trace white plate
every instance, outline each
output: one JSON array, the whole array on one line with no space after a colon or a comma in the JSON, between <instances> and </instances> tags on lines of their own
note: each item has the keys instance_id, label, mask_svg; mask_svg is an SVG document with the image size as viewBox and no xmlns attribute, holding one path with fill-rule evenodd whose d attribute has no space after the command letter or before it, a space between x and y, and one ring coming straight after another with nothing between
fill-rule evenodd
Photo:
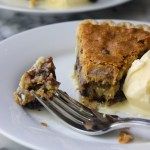
<instances>
[{"instance_id":1,"label":"white plate","mask_svg":"<svg viewBox=\"0 0 150 150\"><path fill-rule=\"evenodd\" d=\"M31 111L24 109L16 104L13 99L12 95L15 89L17 88L20 77L24 71L32 65L39 56L53 56L56 67L56 72L58 80L62 83L60 88L64 90L69 93L72 97L76 97L76 93L70 76L72 71L75 60L75 32L78 22L70 22L66 23L63 23L51 25L46 26L27 31L7 39L0 43L0 100L0 133L17 142L31 148L35 149L70 150L70 149L75 150L90 150L92 149L97 150L101 149L108 150L131 149L135 148L139 150L143 149L143 147L148 149L150 145L150 137L149 130L136 131L136 129L131 130L136 136L135 142L133 144L121 145L117 143L117 132L97 137L93 137L79 134L69 129L65 126L60 123L58 119L50 115L45 111ZM39 123L46 122L49 126L48 128L44 127Z\"/></svg>"},{"instance_id":2,"label":"white plate","mask_svg":"<svg viewBox=\"0 0 150 150\"><path fill-rule=\"evenodd\" d=\"M56 13L54 14L63 13L70 13L81 12L94 10L107 8L110 7L116 6L124 3L129 1L131 0L98 0L98 2L88 5L77 7L65 9L56 9L52 8L46 9L38 8L34 8L32 9L28 7L28 3L27 0L0 0L0 8L5 9L17 11L27 12L34 13Z\"/></svg>"}]
</instances>

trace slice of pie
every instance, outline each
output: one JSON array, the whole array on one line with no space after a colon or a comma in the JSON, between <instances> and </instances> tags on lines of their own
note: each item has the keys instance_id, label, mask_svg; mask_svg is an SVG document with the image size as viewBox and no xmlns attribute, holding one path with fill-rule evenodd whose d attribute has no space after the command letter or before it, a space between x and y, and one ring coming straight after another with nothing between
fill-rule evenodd
<instances>
[{"instance_id":1,"label":"slice of pie","mask_svg":"<svg viewBox=\"0 0 150 150\"><path fill-rule=\"evenodd\" d=\"M78 88L82 96L95 100L103 102L108 102L113 103L120 100L124 97L122 90L122 86L127 72L131 65L134 60L139 58L146 52L150 49L150 27L141 25L135 26L129 23L119 23L119 24L112 22L98 22L91 20L84 20L79 26L77 32L77 55L75 67L75 78L77 82Z\"/></svg>"},{"instance_id":2,"label":"slice of pie","mask_svg":"<svg viewBox=\"0 0 150 150\"><path fill-rule=\"evenodd\" d=\"M25 72L21 78L18 89L14 92L14 97L16 102L19 104L24 106L32 103L32 105L38 102L36 100L35 98L31 93L31 91L34 91L35 94L40 97L47 100L52 98L59 86L59 82L56 81L55 68L52 57L44 58L45 57L40 57L32 67L26 72Z\"/></svg>"}]
</instances>

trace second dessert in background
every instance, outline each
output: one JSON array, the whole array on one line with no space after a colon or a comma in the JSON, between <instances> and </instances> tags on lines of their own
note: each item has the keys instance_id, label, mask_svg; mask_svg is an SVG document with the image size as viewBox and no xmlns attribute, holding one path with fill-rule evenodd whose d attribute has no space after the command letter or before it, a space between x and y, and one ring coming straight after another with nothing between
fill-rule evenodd
<instances>
[{"instance_id":1,"label":"second dessert in background","mask_svg":"<svg viewBox=\"0 0 150 150\"><path fill-rule=\"evenodd\" d=\"M16 102L21 105L23 106L27 106L28 105L32 107L38 105L38 103L35 97L31 92L32 91L38 96L43 99L45 100L50 99L52 99L59 86L60 83L56 81L55 68L52 57L44 58L45 57L41 57L39 58L38 58L35 64L27 71L23 74L20 81L19 86L15 92L14 93L14 97Z\"/></svg>"}]
</instances>

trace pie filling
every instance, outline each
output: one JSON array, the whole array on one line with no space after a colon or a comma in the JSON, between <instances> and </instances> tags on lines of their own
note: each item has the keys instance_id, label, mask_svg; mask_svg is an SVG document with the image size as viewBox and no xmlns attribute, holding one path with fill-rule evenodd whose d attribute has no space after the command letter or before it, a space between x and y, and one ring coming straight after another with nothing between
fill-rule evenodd
<instances>
[{"instance_id":1,"label":"pie filling","mask_svg":"<svg viewBox=\"0 0 150 150\"><path fill-rule=\"evenodd\" d=\"M86 82L86 80L84 80L82 75L79 70L81 66L80 66L78 61L79 59L76 60L75 69L75 80L77 81L78 87L79 90L81 95L84 97L91 98L89 99L94 100L104 103L102 102L107 102L108 105L110 105L118 101L122 101L126 98L125 97L122 91L122 89L121 91L124 82L124 78L121 79L123 80L119 80L121 81L115 84L117 85L112 86L110 83L101 81L96 82L92 81L90 82ZM118 88L121 87L120 89Z\"/></svg>"}]
</instances>

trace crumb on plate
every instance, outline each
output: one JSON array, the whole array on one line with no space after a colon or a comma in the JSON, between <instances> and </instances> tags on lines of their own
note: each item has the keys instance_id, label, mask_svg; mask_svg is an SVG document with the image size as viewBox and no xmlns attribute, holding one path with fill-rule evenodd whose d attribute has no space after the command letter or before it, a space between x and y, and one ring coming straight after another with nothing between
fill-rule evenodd
<instances>
[{"instance_id":1,"label":"crumb on plate","mask_svg":"<svg viewBox=\"0 0 150 150\"><path fill-rule=\"evenodd\" d=\"M133 142L133 138L134 139L132 134L127 131L121 131L119 134L118 138L118 142L121 144L126 144L131 142L132 140Z\"/></svg>"},{"instance_id":2,"label":"crumb on plate","mask_svg":"<svg viewBox=\"0 0 150 150\"><path fill-rule=\"evenodd\" d=\"M48 127L48 124L44 122L41 122L41 125L45 127Z\"/></svg>"}]
</instances>

